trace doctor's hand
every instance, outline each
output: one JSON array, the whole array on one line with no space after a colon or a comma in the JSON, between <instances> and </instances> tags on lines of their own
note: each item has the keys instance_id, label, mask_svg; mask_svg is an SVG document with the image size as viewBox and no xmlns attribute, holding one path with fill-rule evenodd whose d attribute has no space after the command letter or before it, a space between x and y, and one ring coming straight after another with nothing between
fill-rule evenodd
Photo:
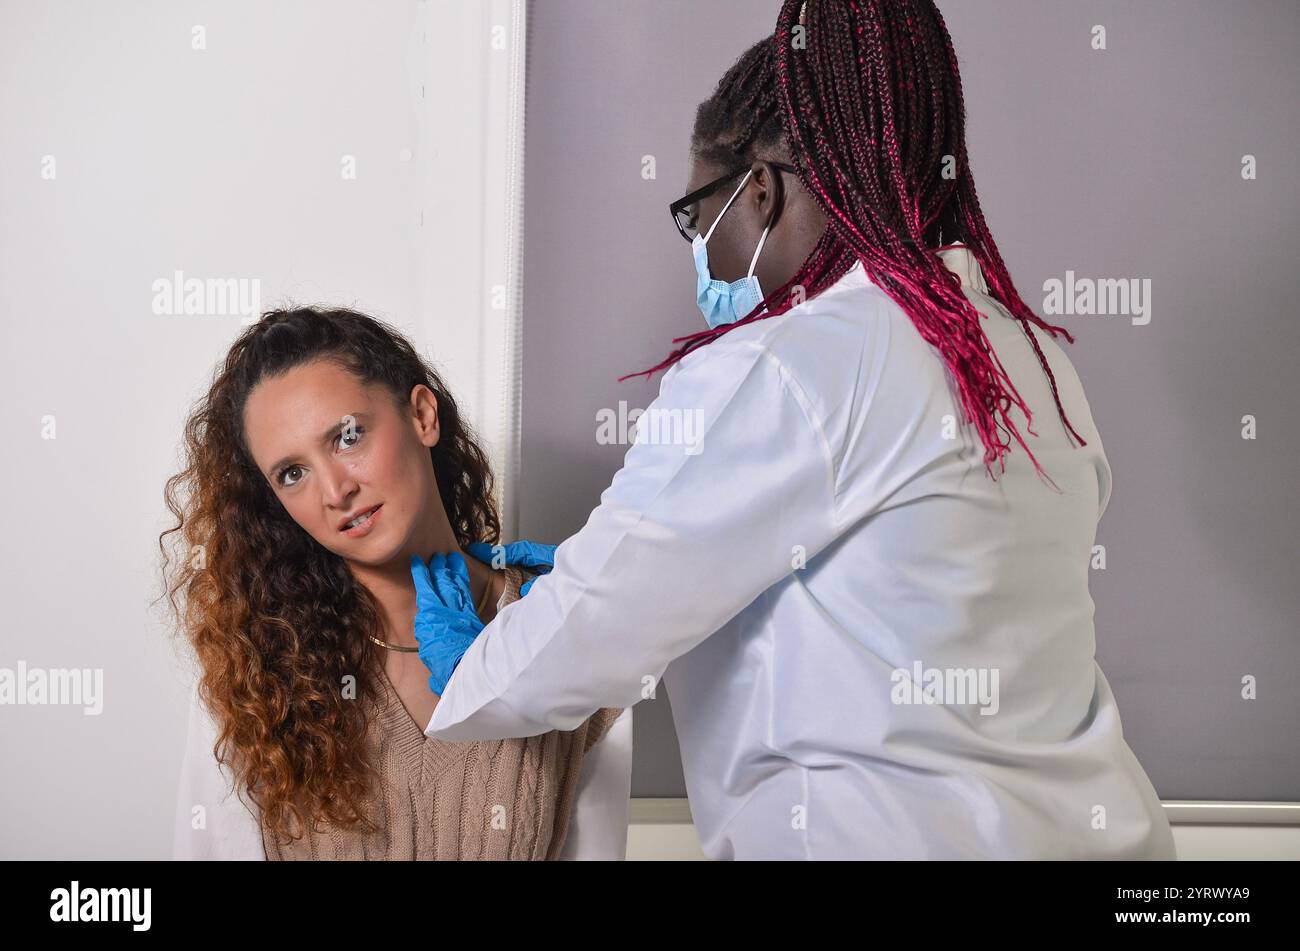
<instances>
[{"instance_id":1,"label":"doctor's hand","mask_svg":"<svg viewBox=\"0 0 1300 951\"><path fill-rule=\"evenodd\" d=\"M417 609L414 628L420 659L430 671L429 685L432 692L441 696L457 665L484 627L474 608L468 570L463 556L458 551L445 555L436 552L426 565L419 556L410 556L410 567L417 595Z\"/></svg>"},{"instance_id":2,"label":"doctor's hand","mask_svg":"<svg viewBox=\"0 0 1300 951\"><path fill-rule=\"evenodd\" d=\"M498 570L505 565L521 566L532 570L539 576L547 573L554 567L554 555L558 546L521 540L503 546L477 542L469 544L466 549L472 556ZM537 578L530 578L520 586L519 597L525 596Z\"/></svg>"}]
</instances>

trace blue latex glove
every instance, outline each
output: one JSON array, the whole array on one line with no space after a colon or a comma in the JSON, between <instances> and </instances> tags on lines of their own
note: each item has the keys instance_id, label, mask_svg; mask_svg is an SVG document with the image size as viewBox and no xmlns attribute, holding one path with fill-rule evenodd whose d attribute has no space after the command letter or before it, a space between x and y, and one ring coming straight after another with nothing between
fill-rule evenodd
<instances>
[{"instance_id":1,"label":"blue latex glove","mask_svg":"<svg viewBox=\"0 0 1300 951\"><path fill-rule=\"evenodd\" d=\"M521 540L505 545L492 545L482 542L471 543L465 548L471 555L499 571L506 565L522 566L531 569L539 576L547 573L554 567L554 555L558 546ZM530 578L520 586L519 597L525 596L537 578Z\"/></svg>"},{"instance_id":2,"label":"blue latex glove","mask_svg":"<svg viewBox=\"0 0 1300 951\"><path fill-rule=\"evenodd\" d=\"M417 595L417 610L414 627L420 659L431 672L429 687L435 694L442 695L458 663L484 627L474 608L467 566L459 551L448 554L435 553L427 565L417 556L411 556L410 565Z\"/></svg>"}]
</instances>

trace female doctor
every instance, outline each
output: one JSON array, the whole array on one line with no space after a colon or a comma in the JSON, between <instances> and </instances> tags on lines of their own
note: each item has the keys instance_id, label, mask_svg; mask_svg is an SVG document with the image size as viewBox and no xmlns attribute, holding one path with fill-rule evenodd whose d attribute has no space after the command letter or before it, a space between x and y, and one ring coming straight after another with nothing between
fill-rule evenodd
<instances>
[{"instance_id":1,"label":"female doctor","mask_svg":"<svg viewBox=\"0 0 1300 951\"><path fill-rule=\"evenodd\" d=\"M1078 376L1055 336L1018 296L982 214L968 162L958 64L944 22L931 0L786 0L773 35L747 51L699 108L693 135L690 193L672 208L698 268L697 300L710 327L670 356L658 396L641 419L699 413L702 439L685 446L638 439L584 527L555 550L553 569L484 628L456 595L460 565L439 566L439 585L454 594L420 601L417 630L440 700L426 733L448 740L503 738L574 728L600 707L627 707L652 696L661 677L670 693L693 819L709 858L1174 858L1173 838L1154 789L1124 739L1114 696L1097 662L1088 574L1097 523L1110 497L1111 473Z\"/></svg>"}]
</instances>

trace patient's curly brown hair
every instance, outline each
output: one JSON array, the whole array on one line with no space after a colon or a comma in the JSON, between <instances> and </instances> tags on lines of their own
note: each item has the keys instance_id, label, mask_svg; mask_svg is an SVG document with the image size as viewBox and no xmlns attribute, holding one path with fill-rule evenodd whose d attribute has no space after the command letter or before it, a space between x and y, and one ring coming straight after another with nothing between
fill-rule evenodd
<instances>
[{"instance_id":1,"label":"patient's curly brown hair","mask_svg":"<svg viewBox=\"0 0 1300 951\"><path fill-rule=\"evenodd\" d=\"M430 450L438 488L458 543L499 542L500 528L489 461L438 375L397 331L370 316L346 309L301 309L268 311L236 340L184 428L185 468L167 481L163 496L178 524L159 535L165 589L182 636L193 648L201 668L198 691L217 722L218 738L212 752L259 807L264 828L270 835L296 837L319 822L370 827L363 804L374 772L364 752L367 721L363 699L376 697L381 666L366 634L384 636L379 606L369 591L355 581L342 558L321 546L288 515L253 462L243 435L242 414L248 395L259 382L320 358L334 361L366 384L380 384L405 408L414 385L425 384L436 396L442 438ZM163 541L178 531L180 544L174 564ZM345 698L345 686L355 684L355 699ZM184 592L184 608L177 607L176 594Z\"/></svg>"}]
</instances>

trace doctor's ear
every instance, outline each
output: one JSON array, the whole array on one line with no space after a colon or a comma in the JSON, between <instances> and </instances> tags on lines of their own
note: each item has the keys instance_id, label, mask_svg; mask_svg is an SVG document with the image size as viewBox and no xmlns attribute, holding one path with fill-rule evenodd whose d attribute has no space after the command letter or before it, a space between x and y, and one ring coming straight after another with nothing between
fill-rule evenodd
<instances>
[{"instance_id":1,"label":"doctor's ear","mask_svg":"<svg viewBox=\"0 0 1300 951\"><path fill-rule=\"evenodd\" d=\"M767 160L756 160L751 167L754 189L754 194L760 218L760 227L775 227L784 207L785 193L781 170Z\"/></svg>"}]
</instances>

